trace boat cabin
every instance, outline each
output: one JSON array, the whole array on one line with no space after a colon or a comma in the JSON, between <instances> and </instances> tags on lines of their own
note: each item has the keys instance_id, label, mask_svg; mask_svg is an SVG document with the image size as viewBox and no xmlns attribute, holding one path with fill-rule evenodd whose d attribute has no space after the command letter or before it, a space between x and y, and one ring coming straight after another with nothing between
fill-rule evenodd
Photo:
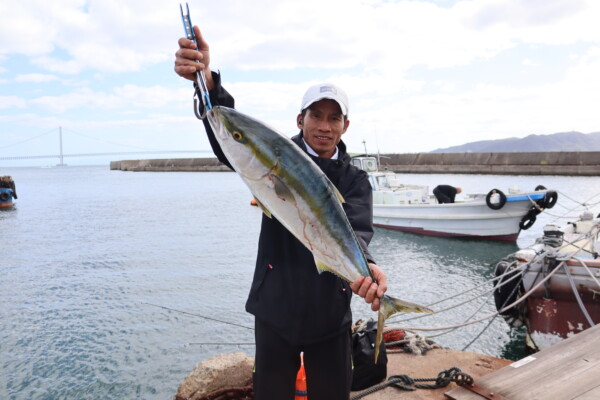
<instances>
[{"instance_id":1,"label":"boat cabin","mask_svg":"<svg viewBox=\"0 0 600 400\"><path fill-rule=\"evenodd\" d=\"M428 186L414 185L405 185L401 183L397 174L391 171L379 171L377 158L370 156L358 156L352 158L352 164L368 173L369 178L373 191L373 200L375 204L418 204L429 203L430 199Z\"/></svg>"}]
</instances>

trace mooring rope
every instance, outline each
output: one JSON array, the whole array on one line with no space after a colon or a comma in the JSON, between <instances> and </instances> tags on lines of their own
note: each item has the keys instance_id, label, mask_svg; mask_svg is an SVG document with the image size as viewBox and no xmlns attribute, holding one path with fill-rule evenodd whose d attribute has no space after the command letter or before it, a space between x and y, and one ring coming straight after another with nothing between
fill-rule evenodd
<instances>
[{"instance_id":1,"label":"mooring rope","mask_svg":"<svg viewBox=\"0 0 600 400\"><path fill-rule=\"evenodd\" d=\"M538 283L512 303L502 308L496 312L484 316L476 320L448 326L442 327L427 328L423 327L405 327L399 326L393 328L400 329L407 331L434 331L447 330L466 326L481 322L494 317L507 311L525 300L543 284L551 278L562 266L566 264L566 261L575 255L580 250L575 250L570 253L550 272ZM595 236L592 236L581 246L584 247L594 240ZM525 265L529 265L534 259L533 259ZM543 255L548 252L542 252ZM585 237L585 235L581 235L581 237ZM428 314L432 316L436 314Z\"/></svg>"},{"instance_id":2,"label":"mooring rope","mask_svg":"<svg viewBox=\"0 0 600 400\"><path fill-rule=\"evenodd\" d=\"M596 326L589 314L582 300L576 287L568 267L566 264L562 266L567 276L570 285L574 295L580 308L586 319L591 327Z\"/></svg>"}]
</instances>

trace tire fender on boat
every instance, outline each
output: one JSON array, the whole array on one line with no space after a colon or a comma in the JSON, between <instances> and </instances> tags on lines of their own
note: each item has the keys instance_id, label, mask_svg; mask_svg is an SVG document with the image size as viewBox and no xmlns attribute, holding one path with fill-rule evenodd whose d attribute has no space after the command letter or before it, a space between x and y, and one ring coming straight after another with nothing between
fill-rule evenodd
<instances>
[{"instance_id":1,"label":"tire fender on boat","mask_svg":"<svg viewBox=\"0 0 600 400\"><path fill-rule=\"evenodd\" d=\"M541 213L540 209L534 205L530 208L528 212L521 220L519 224L520 229L525 230L529 229L535 223L537 215Z\"/></svg>"},{"instance_id":2,"label":"tire fender on boat","mask_svg":"<svg viewBox=\"0 0 600 400\"><path fill-rule=\"evenodd\" d=\"M8 201L10 198L11 197L9 193L7 192L0 192L0 201Z\"/></svg>"},{"instance_id":3,"label":"tire fender on boat","mask_svg":"<svg viewBox=\"0 0 600 400\"><path fill-rule=\"evenodd\" d=\"M556 191L547 191L545 195L545 208L549 209L553 208L557 201L558 197L558 195Z\"/></svg>"},{"instance_id":4,"label":"tire fender on boat","mask_svg":"<svg viewBox=\"0 0 600 400\"><path fill-rule=\"evenodd\" d=\"M551 209L556 204L558 197L558 195L556 191L547 191L545 194L544 198L541 199L536 201L536 202L541 208L546 209ZM548 189L546 187L542 185L537 185L539 186L536 186L535 191L543 191Z\"/></svg>"},{"instance_id":5,"label":"tire fender on boat","mask_svg":"<svg viewBox=\"0 0 600 400\"><path fill-rule=\"evenodd\" d=\"M494 210L498 210L502 208L505 204L507 199L506 196L501 190L497 189L493 189L487 194L486 199L486 203L489 208ZM494 194L498 194L499 196L499 202L496 204L491 203L491 199Z\"/></svg>"},{"instance_id":6,"label":"tire fender on boat","mask_svg":"<svg viewBox=\"0 0 600 400\"><path fill-rule=\"evenodd\" d=\"M499 279L494 290L494 300L498 312L508 305L516 301L524 291L522 279L511 279L518 273L515 269L514 259L504 259L497 263L494 271L495 275ZM524 325L525 321L525 317L523 312L522 305L518 305L501 313L501 315L510 326L516 328Z\"/></svg>"}]
</instances>

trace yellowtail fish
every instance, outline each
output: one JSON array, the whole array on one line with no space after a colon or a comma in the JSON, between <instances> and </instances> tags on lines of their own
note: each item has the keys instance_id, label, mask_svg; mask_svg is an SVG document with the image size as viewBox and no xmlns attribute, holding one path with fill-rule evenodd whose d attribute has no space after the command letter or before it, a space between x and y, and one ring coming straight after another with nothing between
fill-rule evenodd
<instances>
[{"instance_id":1,"label":"yellowtail fish","mask_svg":"<svg viewBox=\"0 0 600 400\"><path fill-rule=\"evenodd\" d=\"M257 120L230 108L214 106L208 113L209 122L221 147L229 162L247 185L265 214L276 218L302 243L312 252L318 271L328 271L351 283L361 277L370 277L375 281L362 249L342 207L343 198L336 188L306 153L287 137ZM429 308L384 295L380 302L376 343L375 363L377 362L384 322L388 317L397 312L433 312Z\"/></svg>"}]
</instances>

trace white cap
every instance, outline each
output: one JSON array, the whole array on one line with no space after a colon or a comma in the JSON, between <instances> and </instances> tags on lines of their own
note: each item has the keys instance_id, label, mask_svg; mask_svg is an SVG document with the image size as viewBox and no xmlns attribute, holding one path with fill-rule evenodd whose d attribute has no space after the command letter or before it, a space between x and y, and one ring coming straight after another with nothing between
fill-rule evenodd
<instances>
[{"instance_id":1,"label":"white cap","mask_svg":"<svg viewBox=\"0 0 600 400\"><path fill-rule=\"evenodd\" d=\"M310 87L303 96L301 110L302 111L309 107L310 105L323 99L330 99L336 101L339 105L344 116L348 116L349 106L348 97L344 91L336 85L328 83L322 83Z\"/></svg>"}]
</instances>

